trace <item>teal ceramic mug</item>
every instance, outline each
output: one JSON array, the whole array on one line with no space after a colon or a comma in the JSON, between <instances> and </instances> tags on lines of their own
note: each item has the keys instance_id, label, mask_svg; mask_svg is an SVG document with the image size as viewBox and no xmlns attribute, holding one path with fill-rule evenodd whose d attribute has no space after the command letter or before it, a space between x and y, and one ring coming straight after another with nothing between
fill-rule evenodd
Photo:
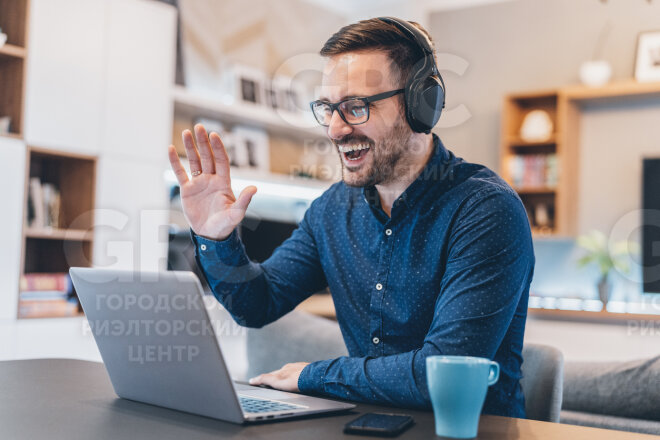
<instances>
[{"instance_id":1,"label":"teal ceramic mug","mask_svg":"<svg viewBox=\"0 0 660 440\"><path fill-rule=\"evenodd\" d=\"M498 363L485 358L462 356L430 356L426 358L427 382L435 417L436 433L440 437L461 438L473 438L477 436L479 420L488 388L498 381L500 368Z\"/></svg>"}]
</instances>

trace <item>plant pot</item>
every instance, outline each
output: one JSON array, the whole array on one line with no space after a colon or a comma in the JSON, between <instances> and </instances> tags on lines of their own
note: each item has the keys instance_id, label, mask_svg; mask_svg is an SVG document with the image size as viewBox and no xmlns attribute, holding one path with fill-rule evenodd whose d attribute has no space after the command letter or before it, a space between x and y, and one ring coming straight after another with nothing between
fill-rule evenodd
<instances>
[{"instance_id":1,"label":"plant pot","mask_svg":"<svg viewBox=\"0 0 660 440\"><path fill-rule=\"evenodd\" d=\"M597 287L599 298L603 305L603 310L605 310L610 297L611 291L611 285L606 277L602 277L597 284Z\"/></svg>"}]
</instances>

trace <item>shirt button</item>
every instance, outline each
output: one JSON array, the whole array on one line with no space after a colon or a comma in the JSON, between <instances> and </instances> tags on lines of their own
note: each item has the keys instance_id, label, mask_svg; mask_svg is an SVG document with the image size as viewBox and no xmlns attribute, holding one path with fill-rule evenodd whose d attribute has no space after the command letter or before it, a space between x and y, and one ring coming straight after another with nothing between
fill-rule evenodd
<instances>
[{"instance_id":1,"label":"shirt button","mask_svg":"<svg viewBox=\"0 0 660 440\"><path fill-rule=\"evenodd\" d=\"M372 340L373 344L377 345L377 343L378 345L380 341L378 337L374 337Z\"/></svg>"},{"instance_id":2,"label":"shirt button","mask_svg":"<svg viewBox=\"0 0 660 440\"><path fill-rule=\"evenodd\" d=\"M200 248L203 252L204 251L207 249L207 246L204 244L201 244Z\"/></svg>"},{"instance_id":3,"label":"shirt button","mask_svg":"<svg viewBox=\"0 0 660 440\"><path fill-rule=\"evenodd\" d=\"M376 289L380 291L380 289L381 291L383 287L381 283L377 283L375 287L376 287Z\"/></svg>"},{"instance_id":4,"label":"shirt button","mask_svg":"<svg viewBox=\"0 0 660 440\"><path fill-rule=\"evenodd\" d=\"M392 230L390 229L386 229L385 232L386 235L388 236L392 235Z\"/></svg>"}]
</instances>

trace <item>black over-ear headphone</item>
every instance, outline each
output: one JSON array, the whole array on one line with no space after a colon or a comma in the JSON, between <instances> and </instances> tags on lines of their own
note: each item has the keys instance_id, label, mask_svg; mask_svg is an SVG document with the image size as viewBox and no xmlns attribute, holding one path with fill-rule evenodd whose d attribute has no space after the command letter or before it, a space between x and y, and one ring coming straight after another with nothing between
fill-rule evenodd
<instances>
[{"instance_id":1,"label":"black over-ear headphone","mask_svg":"<svg viewBox=\"0 0 660 440\"><path fill-rule=\"evenodd\" d=\"M438 121L445 106L445 86L434 59L433 52L430 42L426 36L414 26L404 20L392 17L379 17L380 20L395 26L400 30L422 50L424 55L421 66L412 72L405 85L405 111L407 121L413 131L428 134Z\"/></svg>"}]
</instances>

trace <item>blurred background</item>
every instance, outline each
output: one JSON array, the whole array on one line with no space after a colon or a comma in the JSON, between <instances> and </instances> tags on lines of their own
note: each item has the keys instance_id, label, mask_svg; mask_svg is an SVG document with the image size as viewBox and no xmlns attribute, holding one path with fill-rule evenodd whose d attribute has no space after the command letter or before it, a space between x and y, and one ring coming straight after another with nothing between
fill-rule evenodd
<instances>
[{"instance_id":1,"label":"blurred background","mask_svg":"<svg viewBox=\"0 0 660 440\"><path fill-rule=\"evenodd\" d=\"M100 360L66 272L70 266L95 266L142 270L196 270L187 225L180 209L177 184L167 162L167 146L172 142L183 156L180 132L198 122L221 134L229 153L235 190L254 183L259 189L240 231L250 255L261 262L293 231L310 202L341 177L338 157L307 109L320 81L320 46L340 27L364 18L391 15L421 23L431 33L437 49L437 61L447 87L447 107L435 131L456 155L494 169L520 193L532 226L537 262L525 340L558 346L568 360L620 360L656 356L660 329L660 109L660 2L648 0L422 0L411 1L233 0L0 0L0 180L3 190L0 243L0 359L36 357L71 357ZM239 329L222 338L233 374L240 377L245 367L244 336ZM327 292L320 292L301 308L332 319L334 311Z\"/></svg>"}]
</instances>

